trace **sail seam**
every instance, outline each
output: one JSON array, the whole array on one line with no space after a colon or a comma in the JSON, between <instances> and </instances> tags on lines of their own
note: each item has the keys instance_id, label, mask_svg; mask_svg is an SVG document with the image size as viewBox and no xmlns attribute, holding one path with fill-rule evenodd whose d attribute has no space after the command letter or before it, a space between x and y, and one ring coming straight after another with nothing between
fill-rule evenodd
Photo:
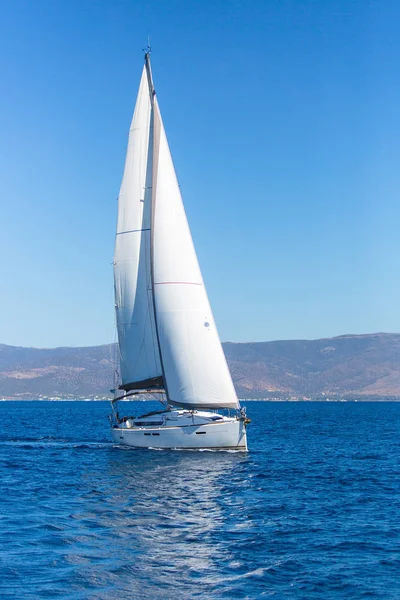
<instances>
[{"instance_id":1,"label":"sail seam","mask_svg":"<svg viewBox=\"0 0 400 600\"><path fill-rule=\"evenodd\" d=\"M193 285L200 286L204 285L202 283L190 282L154 282L154 285L165 285L169 284L176 285Z\"/></svg>"}]
</instances>

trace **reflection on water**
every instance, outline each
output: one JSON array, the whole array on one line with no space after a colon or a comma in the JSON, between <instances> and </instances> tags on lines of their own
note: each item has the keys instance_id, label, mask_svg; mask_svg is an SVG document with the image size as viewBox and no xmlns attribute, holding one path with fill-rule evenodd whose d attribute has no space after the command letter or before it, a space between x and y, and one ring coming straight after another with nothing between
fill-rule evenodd
<instances>
[{"instance_id":1,"label":"reflection on water","mask_svg":"<svg viewBox=\"0 0 400 600\"><path fill-rule=\"evenodd\" d=\"M235 510L226 510L226 485L228 480L234 484L248 458L244 453L168 451L149 451L118 448L110 452L108 464L109 473L113 480L113 486L108 489L107 510L102 498L95 502L87 515L80 514L79 518L97 519L98 524L112 531L115 556L119 564L113 571L118 580L118 587L126 592L144 595L148 589L149 597L154 597L154 590L160 590L171 589L171 584L179 573L180 591L185 598L185 588L192 585L194 579L202 577L200 588L204 591L206 583L220 578L221 572L219 561L229 561L229 557L218 542L222 530L235 528ZM90 480L94 475L90 473L82 473L82 477ZM176 590L173 597L181 597ZM134 561L135 556L140 556L140 561Z\"/></svg>"}]
</instances>

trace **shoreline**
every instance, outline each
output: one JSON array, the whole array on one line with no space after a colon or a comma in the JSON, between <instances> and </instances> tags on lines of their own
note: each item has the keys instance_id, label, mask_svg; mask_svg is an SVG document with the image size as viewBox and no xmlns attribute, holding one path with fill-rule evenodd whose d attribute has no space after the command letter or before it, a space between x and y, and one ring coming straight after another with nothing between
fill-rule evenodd
<instances>
[{"instance_id":1,"label":"shoreline","mask_svg":"<svg viewBox=\"0 0 400 600\"><path fill-rule=\"evenodd\" d=\"M241 403L254 402L287 403L361 403L382 402L391 403L400 402L400 397L396 396L370 396L366 397L353 397L345 398L341 397L325 398L318 397L318 398L242 398L238 399ZM0 398L0 402L111 402L111 398ZM155 399L147 399L123 400L119 402L145 402L158 401Z\"/></svg>"}]
</instances>

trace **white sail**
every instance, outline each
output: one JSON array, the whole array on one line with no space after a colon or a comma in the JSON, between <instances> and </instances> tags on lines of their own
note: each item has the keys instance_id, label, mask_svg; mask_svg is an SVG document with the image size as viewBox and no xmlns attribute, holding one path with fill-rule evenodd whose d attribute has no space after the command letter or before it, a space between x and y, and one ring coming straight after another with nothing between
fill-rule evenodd
<instances>
[{"instance_id":1,"label":"white sail","mask_svg":"<svg viewBox=\"0 0 400 600\"><path fill-rule=\"evenodd\" d=\"M150 255L152 153L152 109L146 71L144 67L130 131L124 173L118 201L118 218L114 260L115 299L122 383L122 388L126 390L162 384L162 373L154 320L154 304L152 294Z\"/></svg>"},{"instance_id":2,"label":"white sail","mask_svg":"<svg viewBox=\"0 0 400 600\"><path fill-rule=\"evenodd\" d=\"M238 408L238 401L214 321L190 232L168 144L156 98L154 98L153 211L152 251L153 265L153 285L158 336L169 403L187 407L215 408L220 407Z\"/></svg>"}]
</instances>

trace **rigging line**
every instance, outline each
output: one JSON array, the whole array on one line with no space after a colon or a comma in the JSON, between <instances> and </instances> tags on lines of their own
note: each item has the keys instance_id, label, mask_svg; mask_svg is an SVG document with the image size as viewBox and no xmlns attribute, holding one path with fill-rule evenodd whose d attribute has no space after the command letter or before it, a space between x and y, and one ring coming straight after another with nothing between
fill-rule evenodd
<instances>
[{"instance_id":1,"label":"rigging line","mask_svg":"<svg viewBox=\"0 0 400 600\"><path fill-rule=\"evenodd\" d=\"M116 311L114 310L113 328L114 332L114 341L110 350L110 357L113 369L113 389L117 389L118 385L118 378L119 378L117 358L118 337L117 328L117 322Z\"/></svg>"},{"instance_id":2,"label":"rigging line","mask_svg":"<svg viewBox=\"0 0 400 600\"><path fill-rule=\"evenodd\" d=\"M149 317L152 313L150 312L154 309L154 305L152 296L153 292L151 285L151 276L147 271L147 282L146 280L147 294L148 313ZM152 345L154 357L154 362L156 366L158 364L156 352L156 347L158 347L157 339L155 329L155 324L152 318L150 317L150 327L152 338ZM148 256L148 251L147 244L145 244L146 265L148 258L150 262L150 259Z\"/></svg>"},{"instance_id":3,"label":"rigging line","mask_svg":"<svg viewBox=\"0 0 400 600\"><path fill-rule=\"evenodd\" d=\"M159 325L156 310L155 288L154 283L155 279L154 256L154 236L155 214L157 195L157 179L159 164L159 151L162 123L155 99L155 94L154 87L151 80L151 73L149 57L146 57L146 67L151 86L149 85L151 95L152 117L152 179L151 210L150 255L151 280L152 288L152 297L154 313L154 322L161 368L163 377L167 400L168 400L168 385L163 356L163 351L161 347ZM155 117L158 115L157 120Z\"/></svg>"},{"instance_id":4,"label":"rigging line","mask_svg":"<svg viewBox=\"0 0 400 600\"><path fill-rule=\"evenodd\" d=\"M147 290L148 310L151 317L150 321L155 365L159 365L163 378L164 386L166 386L166 377L165 377L160 344L157 326L157 318L155 308L154 285L153 287L154 277L153 250L154 220L154 204L155 200L154 173L154 109L152 100L152 109L150 119L148 149L147 169L145 183L145 193L144 197L147 201L145 208L148 210L142 214L149 218L150 232L149 239L146 239L145 249L146 255L146 262L149 266L149 270L146 271L147 283ZM150 67L146 59L147 76L151 78Z\"/></svg>"},{"instance_id":5,"label":"rigging line","mask_svg":"<svg viewBox=\"0 0 400 600\"><path fill-rule=\"evenodd\" d=\"M155 367L159 364L159 360L157 356L156 347L160 353L155 326L155 316L154 312L155 306L153 299L153 291L151 277L151 273L152 269L151 264L151 233L150 236L146 236L144 243L145 265L149 265L149 269L146 268L146 282L148 315L150 318L150 328L152 339L152 347ZM149 218L151 223L152 193L152 185L147 185L153 181L149 181L152 174L149 170L153 163L152 151L153 137L153 129L152 120L154 117L152 116L150 121L148 147L147 156L148 154L144 192L144 204L142 216L142 225L147 224L147 218ZM145 229L150 232L151 227Z\"/></svg>"},{"instance_id":6,"label":"rigging line","mask_svg":"<svg viewBox=\"0 0 400 600\"><path fill-rule=\"evenodd\" d=\"M121 235L131 233L146 231L150 231L150 228L142 228L144 229L127 230L128 231L117 232L116 235Z\"/></svg>"}]
</instances>

